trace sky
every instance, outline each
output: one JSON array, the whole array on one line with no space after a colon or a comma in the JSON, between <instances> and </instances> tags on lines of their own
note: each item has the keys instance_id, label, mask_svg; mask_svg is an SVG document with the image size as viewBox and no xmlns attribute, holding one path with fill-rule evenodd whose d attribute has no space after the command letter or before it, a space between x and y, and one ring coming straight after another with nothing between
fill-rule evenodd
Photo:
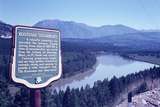
<instances>
[{"instance_id":1,"label":"sky","mask_svg":"<svg viewBox=\"0 0 160 107\"><path fill-rule=\"evenodd\" d=\"M160 0L0 0L0 20L6 23L14 25L29 25L29 26L33 25L39 21L47 19L57 19L67 21L73 21L81 23L84 23L92 26L113 25L117 24L121 24L135 28L140 29L160 29Z\"/></svg>"}]
</instances>

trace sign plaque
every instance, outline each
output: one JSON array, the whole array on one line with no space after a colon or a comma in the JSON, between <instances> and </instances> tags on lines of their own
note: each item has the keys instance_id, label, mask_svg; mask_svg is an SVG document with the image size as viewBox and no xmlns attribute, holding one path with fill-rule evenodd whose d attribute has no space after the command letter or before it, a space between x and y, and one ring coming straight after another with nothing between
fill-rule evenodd
<instances>
[{"instance_id":1,"label":"sign plaque","mask_svg":"<svg viewBox=\"0 0 160 107\"><path fill-rule=\"evenodd\" d=\"M46 86L53 81L59 79L62 73L61 57L60 40L60 33L58 30L46 29L30 27L22 26L16 26L14 29L14 36L13 40L14 46L14 51L11 75L12 80L18 83L24 84L25 85L30 88L41 88Z\"/></svg>"}]
</instances>

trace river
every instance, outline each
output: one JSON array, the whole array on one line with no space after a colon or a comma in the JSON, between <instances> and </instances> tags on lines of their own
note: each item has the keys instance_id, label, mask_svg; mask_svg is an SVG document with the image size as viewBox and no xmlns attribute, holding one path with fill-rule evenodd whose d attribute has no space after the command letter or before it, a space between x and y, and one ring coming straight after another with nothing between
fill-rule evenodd
<instances>
[{"instance_id":1,"label":"river","mask_svg":"<svg viewBox=\"0 0 160 107\"><path fill-rule=\"evenodd\" d=\"M128 74L138 72L142 70L150 68L156 65L145 62L138 61L125 59L124 58L117 55L100 55L102 56L97 56L97 63L95 67L95 69L91 70L81 74L79 74L70 78L58 81L57 82L55 86L54 84L53 87L57 86L56 87L56 89L58 89L65 90L68 85L71 88L79 88L83 86L84 87L88 84L92 87L95 81L100 80L105 80L103 79L108 78L109 80L114 76L118 77L125 76Z\"/></svg>"}]
</instances>

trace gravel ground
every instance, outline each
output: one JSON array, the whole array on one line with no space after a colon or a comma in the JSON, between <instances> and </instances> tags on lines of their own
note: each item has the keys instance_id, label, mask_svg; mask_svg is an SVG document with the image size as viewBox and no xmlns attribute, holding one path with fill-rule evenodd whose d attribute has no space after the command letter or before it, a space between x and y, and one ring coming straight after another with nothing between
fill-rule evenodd
<instances>
[{"instance_id":1,"label":"gravel ground","mask_svg":"<svg viewBox=\"0 0 160 107\"><path fill-rule=\"evenodd\" d=\"M127 105L129 105L127 101L128 100L126 100L120 104L115 107L160 107L160 88L157 89L153 89L153 90L142 93L133 97L132 98L132 104L131 102L130 106Z\"/></svg>"}]
</instances>

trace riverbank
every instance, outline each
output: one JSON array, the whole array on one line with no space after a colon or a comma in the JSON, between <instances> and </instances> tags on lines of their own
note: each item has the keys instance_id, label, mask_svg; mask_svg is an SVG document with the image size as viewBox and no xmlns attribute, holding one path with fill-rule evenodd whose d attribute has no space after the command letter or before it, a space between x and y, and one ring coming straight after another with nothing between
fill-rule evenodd
<instances>
[{"instance_id":1,"label":"riverbank","mask_svg":"<svg viewBox=\"0 0 160 107\"><path fill-rule=\"evenodd\" d=\"M97 55L96 58L96 64L91 68L85 71L81 72L80 73L75 75L68 78L61 78L60 80L56 81L55 82L51 84L51 90L57 89L58 90L65 90L67 87L68 86L71 88L81 88L82 86L84 87L88 84L92 87L97 80L102 80L106 79L110 80L111 78L115 76L118 78L122 76L125 76L131 73L139 72L140 71L154 66L153 64L147 63L143 61L137 61L132 59L130 60L127 59L118 55L106 54L108 55Z\"/></svg>"},{"instance_id":2,"label":"riverbank","mask_svg":"<svg viewBox=\"0 0 160 107\"><path fill-rule=\"evenodd\" d=\"M62 78L52 83L51 83L50 88L53 92L55 89L61 90L65 90L67 88L66 85L67 84L69 84L76 80L77 81L79 81L93 74L96 69L97 66L99 62L97 60L96 58L96 63L91 67L93 68L88 68L85 72L81 72L77 74L66 78Z\"/></svg>"},{"instance_id":3,"label":"riverbank","mask_svg":"<svg viewBox=\"0 0 160 107\"><path fill-rule=\"evenodd\" d=\"M144 56L136 54L129 54L128 57L134 60L145 62L157 65L160 65L160 58L154 57L156 56L144 55Z\"/></svg>"}]
</instances>

